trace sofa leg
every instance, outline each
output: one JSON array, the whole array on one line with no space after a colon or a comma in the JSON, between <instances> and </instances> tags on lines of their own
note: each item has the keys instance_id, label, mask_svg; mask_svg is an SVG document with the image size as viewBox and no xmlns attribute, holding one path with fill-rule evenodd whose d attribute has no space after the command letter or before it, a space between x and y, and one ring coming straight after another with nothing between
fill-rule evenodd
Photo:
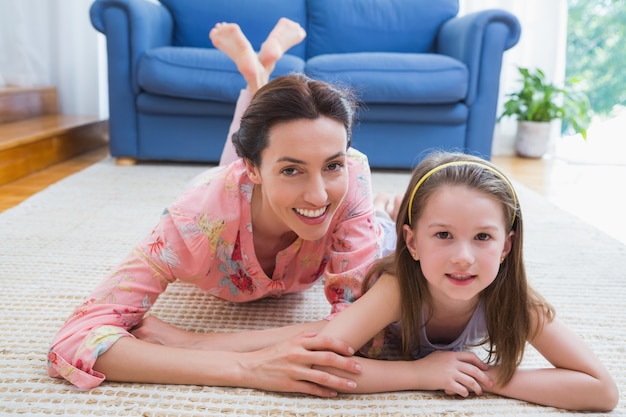
<instances>
[{"instance_id":1,"label":"sofa leg","mask_svg":"<svg viewBox=\"0 0 626 417\"><path fill-rule=\"evenodd\" d=\"M136 165L137 161L135 158L124 157L120 157L116 159L116 165L121 166L131 166Z\"/></svg>"}]
</instances>

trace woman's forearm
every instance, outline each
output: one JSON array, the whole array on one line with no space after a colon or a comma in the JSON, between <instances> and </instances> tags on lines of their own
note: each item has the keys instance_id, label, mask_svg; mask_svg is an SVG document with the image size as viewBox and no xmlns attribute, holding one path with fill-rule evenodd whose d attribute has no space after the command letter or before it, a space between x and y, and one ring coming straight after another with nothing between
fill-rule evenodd
<instances>
[{"instance_id":1,"label":"woman's forearm","mask_svg":"<svg viewBox=\"0 0 626 417\"><path fill-rule=\"evenodd\" d=\"M227 350L241 352L250 352L265 348L290 339L303 332L316 333L320 331L327 322L325 321L319 321L276 328L227 333L195 334L193 344L193 348L208 350Z\"/></svg>"},{"instance_id":2,"label":"woman's forearm","mask_svg":"<svg viewBox=\"0 0 626 417\"><path fill-rule=\"evenodd\" d=\"M132 333L138 338L148 342L174 347L215 351L252 352L287 340L303 332L312 333L318 333L328 322L324 320L314 322L261 330L234 332L218 332L200 333L183 330L152 316L148 316L143 321Z\"/></svg>"},{"instance_id":3,"label":"woman's forearm","mask_svg":"<svg viewBox=\"0 0 626 417\"><path fill-rule=\"evenodd\" d=\"M124 337L119 340L97 359L94 370L105 375L108 380L127 382L205 385L210 386L226 386L252 388L273 391L305 393L325 397L337 396L337 391L351 391L355 385L352 379L360 370L358 363L350 357L353 352L347 344L336 339L306 333L253 352L211 351L167 346L148 342L130 337ZM317 366L341 372L346 376L339 376L316 369Z\"/></svg>"},{"instance_id":4,"label":"woman's forearm","mask_svg":"<svg viewBox=\"0 0 626 417\"><path fill-rule=\"evenodd\" d=\"M119 340L97 359L93 370L103 373L107 380L123 382L209 385L220 386L241 386L242 374L235 354L228 352L212 352L174 347L155 344L130 337L124 337Z\"/></svg>"}]
</instances>

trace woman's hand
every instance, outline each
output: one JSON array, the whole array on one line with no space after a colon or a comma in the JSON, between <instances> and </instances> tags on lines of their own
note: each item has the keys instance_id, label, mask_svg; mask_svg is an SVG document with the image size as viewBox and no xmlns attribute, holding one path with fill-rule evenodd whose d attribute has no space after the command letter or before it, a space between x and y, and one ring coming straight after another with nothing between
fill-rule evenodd
<instances>
[{"instance_id":1,"label":"woman's hand","mask_svg":"<svg viewBox=\"0 0 626 417\"><path fill-rule=\"evenodd\" d=\"M483 362L473 352L462 352L436 351L417 361L420 365L419 371L421 375L427 375L428 380L424 384L424 389L433 390L442 390L449 395L453 395L457 394L463 397L467 397L472 392L478 395L482 395L483 391L482 386L491 387L493 384L486 372L489 368L488 365Z\"/></svg>"},{"instance_id":2,"label":"woman's hand","mask_svg":"<svg viewBox=\"0 0 626 417\"><path fill-rule=\"evenodd\" d=\"M359 374L362 366L350 357L355 352L348 344L337 339L326 336L320 336L315 332L303 332L283 340L282 335L289 335L292 330L284 330L281 334L272 334L278 342L243 354L238 362L241 367L241 381L238 386L285 392L299 392L324 397L336 396L338 391L352 391L356 385L354 381L313 367L325 367L345 371L351 374ZM240 344L244 344L243 338L254 338L262 334L258 332L244 332L228 335L216 334L198 334L180 329L152 316L148 316L130 332L137 338L154 344L191 349L235 351L242 351ZM230 337L229 350L220 347L225 341L223 336ZM216 343L211 347L210 338L214 339Z\"/></svg>"},{"instance_id":3,"label":"woman's hand","mask_svg":"<svg viewBox=\"0 0 626 417\"><path fill-rule=\"evenodd\" d=\"M337 339L325 336L319 336L315 333L303 333L286 341L252 352L245 353L244 360L240 363L242 370L243 386L275 391L305 393L321 397L333 397L337 395L337 391L352 391L357 386L353 380L335 375L320 369L313 369L314 366L341 370L354 374L360 373L362 366L350 357L355 351L347 344Z\"/></svg>"}]
</instances>

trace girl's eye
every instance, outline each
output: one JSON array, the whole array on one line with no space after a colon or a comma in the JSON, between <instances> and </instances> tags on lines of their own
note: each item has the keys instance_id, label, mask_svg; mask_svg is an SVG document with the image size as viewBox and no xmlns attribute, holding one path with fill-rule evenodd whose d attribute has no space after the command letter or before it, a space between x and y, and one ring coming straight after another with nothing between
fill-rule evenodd
<instances>
[{"instance_id":1,"label":"girl's eye","mask_svg":"<svg viewBox=\"0 0 626 417\"><path fill-rule=\"evenodd\" d=\"M438 238L443 239L449 239L451 236L449 232L437 232L436 235Z\"/></svg>"},{"instance_id":2,"label":"girl's eye","mask_svg":"<svg viewBox=\"0 0 626 417\"><path fill-rule=\"evenodd\" d=\"M476 237L477 240L484 241L489 240L491 238L489 234L485 233L479 233Z\"/></svg>"}]
</instances>

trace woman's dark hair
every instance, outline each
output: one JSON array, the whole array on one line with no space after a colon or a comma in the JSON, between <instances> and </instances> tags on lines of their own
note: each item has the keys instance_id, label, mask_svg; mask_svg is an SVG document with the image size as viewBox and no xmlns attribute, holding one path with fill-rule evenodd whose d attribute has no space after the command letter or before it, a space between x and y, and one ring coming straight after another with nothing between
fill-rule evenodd
<instances>
[{"instance_id":1,"label":"woman's dark hair","mask_svg":"<svg viewBox=\"0 0 626 417\"><path fill-rule=\"evenodd\" d=\"M314 80L302 74L296 73L275 78L256 92L242 118L239 130L233 134L232 141L238 156L251 161L254 166L261 166L261 153L268 145L268 133L273 126L280 123L300 119L314 119L323 116L336 120L344 125L347 135L347 148L351 145L352 128L356 107L356 103L350 90L340 88L325 82Z\"/></svg>"}]
</instances>

